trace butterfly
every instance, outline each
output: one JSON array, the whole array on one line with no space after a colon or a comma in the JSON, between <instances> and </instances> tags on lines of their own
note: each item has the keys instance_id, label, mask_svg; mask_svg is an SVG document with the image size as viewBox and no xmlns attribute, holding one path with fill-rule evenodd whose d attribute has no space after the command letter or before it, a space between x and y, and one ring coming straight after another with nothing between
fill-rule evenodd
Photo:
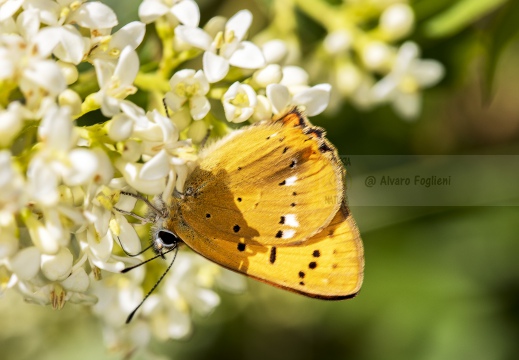
<instances>
[{"instance_id":1,"label":"butterfly","mask_svg":"<svg viewBox=\"0 0 519 360\"><path fill-rule=\"evenodd\" d=\"M201 151L198 164L187 178L182 193L175 192L167 197L162 210L157 212L156 229L153 239L153 247L158 255L177 249L182 242L202 256L226 268L274 286L315 298L334 300L350 298L357 294L362 284L364 267L364 251L358 228L346 204L344 192L345 171L334 146L326 139L324 130L311 124L301 111L294 108L278 118L262 121L235 131Z\"/></svg>"}]
</instances>

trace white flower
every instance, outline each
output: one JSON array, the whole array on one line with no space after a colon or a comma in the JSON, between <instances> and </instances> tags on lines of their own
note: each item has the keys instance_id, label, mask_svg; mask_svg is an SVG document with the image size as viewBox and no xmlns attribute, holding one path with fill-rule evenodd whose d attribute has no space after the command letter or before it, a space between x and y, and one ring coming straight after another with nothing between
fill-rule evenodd
<instances>
[{"instance_id":1,"label":"white flower","mask_svg":"<svg viewBox=\"0 0 519 360\"><path fill-rule=\"evenodd\" d=\"M287 56L288 52L288 47L284 41L278 39L274 39L267 42L262 45L261 49L267 64L279 64L283 62Z\"/></svg>"},{"instance_id":2,"label":"white flower","mask_svg":"<svg viewBox=\"0 0 519 360\"><path fill-rule=\"evenodd\" d=\"M46 206L55 205L59 200L59 192L58 185L62 182L67 185L72 186L84 184L93 178L98 166L98 161L95 155L89 150L81 148L74 148L76 138L68 107L60 108L56 106L48 110L38 130L39 139L44 144L30 161L27 176L29 183L29 193L34 201Z\"/></svg>"},{"instance_id":3,"label":"white flower","mask_svg":"<svg viewBox=\"0 0 519 360\"><path fill-rule=\"evenodd\" d=\"M47 59L54 47L52 40L48 44L32 42L27 42L19 35L14 34L8 35L4 34L0 36L0 80L8 80L19 84L20 89L24 95L29 109L38 108L44 96L54 97L66 89L66 84L65 79L61 70L54 60Z\"/></svg>"},{"instance_id":4,"label":"white flower","mask_svg":"<svg viewBox=\"0 0 519 360\"><path fill-rule=\"evenodd\" d=\"M306 108L305 112L307 116L314 116L324 111L330 101L331 85L326 83L316 85L312 87L308 86L309 79L309 75L303 68L296 66L286 66L282 68L283 76L280 84L272 84L267 87L266 92L267 98L271 101L273 110L275 114L283 113L287 107L296 106L300 106Z\"/></svg>"},{"instance_id":5,"label":"white flower","mask_svg":"<svg viewBox=\"0 0 519 360\"><path fill-rule=\"evenodd\" d=\"M216 265L195 254L186 252L179 252L171 270L158 292L152 295L143 306L142 315L148 318L154 335L163 340L170 339L180 339L190 334L192 328L191 315L193 311L203 315L208 315L220 302L219 295L209 288L214 284L220 269Z\"/></svg>"},{"instance_id":6,"label":"white flower","mask_svg":"<svg viewBox=\"0 0 519 360\"><path fill-rule=\"evenodd\" d=\"M353 43L353 36L350 31L348 31L345 29L341 29L332 32L327 35L324 40L323 44L324 48L331 56L335 56L341 54L343 54L350 49Z\"/></svg>"},{"instance_id":7,"label":"white flower","mask_svg":"<svg viewBox=\"0 0 519 360\"><path fill-rule=\"evenodd\" d=\"M26 200L25 187L25 182L21 174L17 168L13 163L11 153L7 150L1 150L0 153L0 224L10 219L21 207Z\"/></svg>"},{"instance_id":8,"label":"white flower","mask_svg":"<svg viewBox=\"0 0 519 360\"><path fill-rule=\"evenodd\" d=\"M98 92L93 95L97 103L100 104L103 115L110 117L120 112L120 105L123 99L129 95L135 93L136 89L133 83L137 75L139 68L139 60L137 54L131 47L127 46L123 50L119 59L116 65L108 61L100 59L95 59L94 64L100 89Z\"/></svg>"},{"instance_id":9,"label":"white flower","mask_svg":"<svg viewBox=\"0 0 519 360\"><path fill-rule=\"evenodd\" d=\"M170 80L171 91L166 93L165 98L167 105L175 112L179 112L186 102L189 102L190 113L194 120L199 120L206 116L210 109L210 104L205 95L209 92L209 84L202 70L197 71L189 69L184 69L175 73Z\"/></svg>"},{"instance_id":10,"label":"white flower","mask_svg":"<svg viewBox=\"0 0 519 360\"><path fill-rule=\"evenodd\" d=\"M387 70L389 68L394 55L393 50L390 46L385 43L381 41L372 41L365 46L362 50L361 54L362 60L367 69L378 72L382 72Z\"/></svg>"},{"instance_id":11,"label":"white flower","mask_svg":"<svg viewBox=\"0 0 519 360\"><path fill-rule=\"evenodd\" d=\"M234 82L229 88L223 96L222 101L226 117L228 121L238 123L246 121L253 115L257 102L257 97L255 92L251 86L237 82Z\"/></svg>"},{"instance_id":12,"label":"white flower","mask_svg":"<svg viewBox=\"0 0 519 360\"><path fill-rule=\"evenodd\" d=\"M0 22L2 22L7 19L9 18L17 12L20 8L24 2L24 0L4 0L0 5Z\"/></svg>"},{"instance_id":13,"label":"white flower","mask_svg":"<svg viewBox=\"0 0 519 360\"><path fill-rule=\"evenodd\" d=\"M331 88L330 84L319 84L299 91L293 95L290 94L289 88L284 85L278 84L269 84L266 89L267 98L271 101L274 113L277 114L281 113L291 106L302 106L307 116L315 116L325 110L328 105L330 98L330 94Z\"/></svg>"},{"instance_id":14,"label":"white flower","mask_svg":"<svg viewBox=\"0 0 519 360\"><path fill-rule=\"evenodd\" d=\"M22 128L24 124L24 109L22 105L18 102L11 102L6 110L0 110L0 146L5 147L9 146Z\"/></svg>"},{"instance_id":15,"label":"white flower","mask_svg":"<svg viewBox=\"0 0 519 360\"><path fill-rule=\"evenodd\" d=\"M214 38L207 32L199 28L184 26L181 25L175 28L175 33L181 40L190 44L195 47L205 50L203 57L203 66L204 72L209 82L212 83L222 80L228 73L230 65L240 68L249 69L257 69L265 66L265 60L261 51L253 42L243 41L252 21L252 14L246 10L241 10L228 20L223 31L219 31Z\"/></svg>"},{"instance_id":16,"label":"white flower","mask_svg":"<svg viewBox=\"0 0 519 360\"><path fill-rule=\"evenodd\" d=\"M283 73L280 65L276 64L269 64L263 68L258 70L253 73L252 80L253 84L261 88L266 88L267 85L274 83L279 83L283 77Z\"/></svg>"},{"instance_id":17,"label":"white flower","mask_svg":"<svg viewBox=\"0 0 519 360\"><path fill-rule=\"evenodd\" d=\"M290 92L293 94L308 88L309 76L307 72L302 68L298 66L284 66L282 70L283 75L280 84L285 86L289 88Z\"/></svg>"},{"instance_id":18,"label":"white flower","mask_svg":"<svg viewBox=\"0 0 519 360\"><path fill-rule=\"evenodd\" d=\"M336 69L335 83L334 86L343 96L350 96L356 92L360 85L363 79L364 74L359 68L350 62L346 62L338 65Z\"/></svg>"},{"instance_id":19,"label":"white flower","mask_svg":"<svg viewBox=\"0 0 519 360\"><path fill-rule=\"evenodd\" d=\"M412 9L408 4L401 3L397 3L391 5L385 9L380 18L379 28L391 40L397 40L402 38L407 35L412 31L414 23L414 15Z\"/></svg>"},{"instance_id":20,"label":"white flower","mask_svg":"<svg viewBox=\"0 0 519 360\"><path fill-rule=\"evenodd\" d=\"M40 284L36 285L30 281L18 282L17 286L19 291L24 295L24 299L29 302L40 305L50 305L55 309L62 309L66 302L78 304L85 304L92 305L98 300L94 297L85 293L90 284L88 276L83 268L79 267L74 269L66 279L62 281L51 282L43 285Z\"/></svg>"},{"instance_id":21,"label":"white flower","mask_svg":"<svg viewBox=\"0 0 519 360\"><path fill-rule=\"evenodd\" d=\"M77 24L82 27L90 29L105 29L112 28L118 24L117 18L113 10L106 5L98 1L92 2L86 2L86 0L59 0L55 1L47 0L25 0L24 8L37 10L42 23L51 26L60 26L66 24Z\"/></svg>"},{"instance_id":22,"label":"white flower","mask_svg":"<svg viewBox=\"0 0 519 360\"><path fill-rule=\"evenodd\" d=\"M164 117L156 111L150 112L144 115L142 109L124 104L122 108L127 116L119 118L117 126L124 129L129 122L133 122L132 129L132 134L142 140L141 153L147 160L144 165L136 162L138 158L133 161L123 158L119 159L116 163L116 167L120 170L128 184L140 192L153 195L161 193L166 189L172 188L176 185L180 190L187 175L186 162L196 159L189 153L193 152L191 145L188 141L178 141L179 131L169 118ZM109 131L115 133L114 124ZM166 185L166 175L168 180Z\"/></svg>"},{"instance_id":23,"label":"white flower","mask_svg":"<svg viewBox=\"0 0 519 360\"><path fill-rule=\"evenodd\" d=\"M14 255L17 251L19 247L18 231L16 222L15 217L11 214L7 214L5 213L0 215L0 231L2 235L0 238L0 265L5 260ZM2 281L0 277L0 293L1 295Z\"/></svg>"},{"instance_id":24,"label":"white flower","mask_svg":"<svg viewBox=\"0 0 519 360\"><path fill-rule=\"evenodd\" d=\"M145 0L140 4L138 12L140 19L145 23L150 23L162 16L166 15L171 22L175 23L181 22L179 23L192 27L196 27L199 25L200 15L199 8L195 1L189 0Z\"/></svg>"},{"instance_id":25,"label":"white flower","mask_svg":"<svg viewBox=\"0 0 519 360\"><path fill-rule=\"evenodd\" d=\"M51 26L41 29L36 36L36 41L39 43L48 42L50 38L52 42L56 43L52 50L53 54L59 59L66 62L69 62L76 65L80 63L87 51L87 42L73 25L66 25L64 26Z\"/></svg>"},{"instance_id":26,"label":"white flower","mask_svg":"<svg viewBox=\"0 0 519 360\"><path fill-rule=\"evenodd\" d=\"M420 89L430 87L438 83L444 75L444 68L440 63L434 60L422 60L418 58L420 53L418 46L412 42L406 42L400 48L396 58L391 72L374 86L372 90L373 94L378 101L390 101L397 113L405 119L413 119L419 114L421 107L421 96Z\"/></svg>"},{"instance_id":27,"label":"white flower","mask_svg":"<svg viewBox=\"0 0 519 360\"><path fill-rule=\"evenodd\" d=\"M89 56L92 60L96 58L116 61L124 48L128 47L134 50L139 46L144 38L145 32L145 24L138 21L134 21L124 26L116 32L110 35L111 28L104 31L97 31L93 37L90 45L91 51Z\"/></svg>"},{"instance_id":28,"label":"white flower","mask_svg":"<svg viewBox=\"0 0 519 360\"><path fill-rule=\"evenodd\" d=\"M272 105L271 103L266 96L262 95L258 95L257 98L257 103L252 119L255 121L270 119L272 115Z\"/></svg>"}]
</instances>

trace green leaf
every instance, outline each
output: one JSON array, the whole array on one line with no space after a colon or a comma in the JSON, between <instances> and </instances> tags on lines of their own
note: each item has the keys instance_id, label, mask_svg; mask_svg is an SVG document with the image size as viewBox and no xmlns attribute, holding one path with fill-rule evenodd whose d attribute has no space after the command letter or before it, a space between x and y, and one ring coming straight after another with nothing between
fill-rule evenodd
<instances>
[{"instance_id":1,"label":"green leaf","mask_svg":"<svg viewBox=\"0 0 519 360\"><path fill-rule=\"evenodd\" d=\"M509 45L512 39L516 37L519 33L518 18L519 20L519 1L511 1L500 10L493 22L493 25L488 37L486 47L486 58L484 78L485 82L484 93L484 99L488 101L493 93L494 84L497 65L502 54L507 45Z\"/></svg>"},{"instance_id":2,"label":"green leaf","mask_svg":"<svg viewBox=\"0 0 519 360\"><path fill-rule=\"evenodd\" d=\"M448 9L434 17L425 23L423 29L425 35L432 38L437 38L451 36L457 33L473 22L480 19L492 11L496 9L508 1L509 0L461 0L456 2Z\"/></svg>"}]
</instances>

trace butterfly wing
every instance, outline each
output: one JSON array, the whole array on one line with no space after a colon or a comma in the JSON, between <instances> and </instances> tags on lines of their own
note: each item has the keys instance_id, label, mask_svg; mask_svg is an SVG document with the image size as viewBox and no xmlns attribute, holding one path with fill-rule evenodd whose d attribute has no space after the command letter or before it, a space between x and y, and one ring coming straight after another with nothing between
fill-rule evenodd
<instances>
[{"instance_id":1,"label":"butterfly wing","mask_svg":"<svg viewBox=\"0 0 519 360\"><path fill-rule=\"evenodd\" d=\"M181 222L168 221L166 227L178 234L189 247L208 259L236 272L242 273L266 283L311 297L334 300L352 297L359 291L363 280L364 260L362 243L357 227L347 207L343 205L337 213L329 225L320 232L301 244L294 245L268 246L257 244L234 243L214 237L206 237L197 232L191 227Z\"/></svg>"},{"instance_id":2,"label":"butterfly wing","mask_svg":"<svg viewBox=\"0 0 519 360\"><path fill-rule=\"evenodd\" d=\"M202 161L187 180L184 188L185 196L177 204L182 218L199 233L211 236L234 243L279 245L304 241L328 225L337 211L343 198L343 169L335 149L324 137L324 131L311 125L298 111L294 110L278 120L269 121L234 132L201 155Z\"/></svg>"}]
</instances>

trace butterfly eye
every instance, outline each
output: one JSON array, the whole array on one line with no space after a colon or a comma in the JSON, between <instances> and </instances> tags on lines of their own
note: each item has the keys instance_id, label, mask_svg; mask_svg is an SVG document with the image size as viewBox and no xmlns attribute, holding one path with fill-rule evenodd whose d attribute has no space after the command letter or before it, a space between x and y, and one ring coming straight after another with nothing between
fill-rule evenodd
<instances>
[{"instance_id":1,"label":"butterfly eye","mask_svg":"<svg viewBox=\"0 0 519 360\"><path fill-rule=\"evenodd\" d=\"M169 248L175 246L180 240L177 235L176 235L172 232L165 230L160 230L158 233L155 241L160 243L161 247L164 247Z\"/></svg>"}]
</instances>

